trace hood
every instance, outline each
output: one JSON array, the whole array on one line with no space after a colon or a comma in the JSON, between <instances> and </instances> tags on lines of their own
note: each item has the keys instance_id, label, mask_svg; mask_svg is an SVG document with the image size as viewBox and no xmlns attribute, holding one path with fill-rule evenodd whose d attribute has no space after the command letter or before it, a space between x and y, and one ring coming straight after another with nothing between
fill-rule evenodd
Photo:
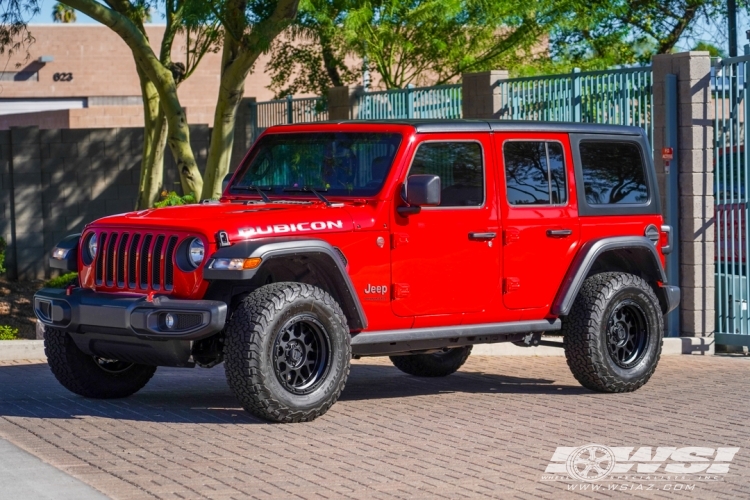
<instances>
[{"instance_id":1,"label":"hood","mask_svg":"<svg viewBox=\"0 0 750 500\"><path fill-rule=\"evenodd\" d=\"M327 206L321 202L307 202L302 201L290 203L248 204L226 202L207 204L200 204L159 208L127 213L103 218L92 223L90 227L136 227L141 229L164 228L201 234L212 240L218 231L226 231L231 241L279 235L306 235L324 232L344 232L353 230L353 220L345 206Z\"/></svg>"}]
</instances>

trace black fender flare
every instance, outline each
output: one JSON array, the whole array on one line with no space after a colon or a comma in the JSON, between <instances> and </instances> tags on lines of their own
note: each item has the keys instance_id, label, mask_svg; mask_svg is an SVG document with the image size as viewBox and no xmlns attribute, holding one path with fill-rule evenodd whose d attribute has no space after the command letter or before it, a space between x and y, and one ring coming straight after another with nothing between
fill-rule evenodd
<instances>
[{"instance_id":1,"label":"black fender flare","mask_svg":"<svg viewBox=\"0 0 750 500\"><path fill-rule=\"evenodd\" d=\"M599 257L609 252L624 252L636 250L648 256L641 263L641 272L653 282L660 281L663 285L667 285L667 278L655 246L648 238L640 236L624 236L620 237L611 237L590 241L581 246L568 270L550 311L554 316L565 316L569 314L582 285ZM661 308L669 307L670 297L660 297L660 302L664 301Z\"/></svg>"},{"instance_id":2,"label":"black fender flare","mask_svg":"<svg viewBox=\"0 0 750 500\"><path fill-rule=\"evenodd\" d=\"M219 280L242 281L250 281L272 260L290 258L304 258L325 271L333 289L327 290L340 304L349 322L349 328L354 331L367 329L367 321L364 310L346 269L343 253L324 240L295 238L274 238L243 241L221 248L208 258L203 268L203 278L209 281ZM217 270L211 268L212 263L218 258L261 258L261 264L257 269L237 270Z\"/></svg>"}]
</instances>

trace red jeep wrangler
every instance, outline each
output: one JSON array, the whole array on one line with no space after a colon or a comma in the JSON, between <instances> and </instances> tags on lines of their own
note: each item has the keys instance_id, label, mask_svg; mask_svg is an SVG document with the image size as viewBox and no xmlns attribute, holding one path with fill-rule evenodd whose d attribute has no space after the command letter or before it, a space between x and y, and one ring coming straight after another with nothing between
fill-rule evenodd
<instances>
[{"instance_id":1,"label":"red jeep wrangler","mask_svg":"<svg viewBox=\"0 0 750 500\"><path fill-rule=\"evenodd\" d=\"M554 344L541 339L543 334L562 335L569 367L582 386L604 392L635 391L654 373L661 352L664 314L678 306L679 288L667 284L662 262L671 245L669 227L664 225L648 139L638 127L495 121L397 121L326 123L272 127L262 134L226 185L222 199L189 206L145 210L99 219L57 245L50 260L53 268L78 271L79 283L64 290L44 289L35 295L35 312L45 327L45 347L50 367L61 384L78 395L95 398L127 397L144 387L158 366L211 367L224 361L228 383L245 410L266 419L285 422L308 421L326 412L339 396L348 377L351 357L388 355L397 368L413 376L446 376L458 370L477 343L512 342L522 345Z\"/></svg>"}]
</instances>

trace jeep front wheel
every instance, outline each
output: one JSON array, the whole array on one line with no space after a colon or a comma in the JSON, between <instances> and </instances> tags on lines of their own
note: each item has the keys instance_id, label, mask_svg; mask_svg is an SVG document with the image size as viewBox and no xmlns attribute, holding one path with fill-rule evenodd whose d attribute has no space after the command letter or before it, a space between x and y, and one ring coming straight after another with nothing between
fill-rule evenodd
<instances>
[{"instance_id":1,"label":"jeep front wheel","mask_svg":"<svg viewBox=\"0 0 750 500\"><path fill-rule=\"evenodd\" d=\"M51 371L59 382L66 388L76 394L89 398L106 399L127 397L135 393L145 386L155 373L156 367L92 356L81 351L66 332L48 327L44 327L44 342L45 352Z\"/></svg>"},{"instance_id":2,"label":"jeep front wheel","mask_svg":"<svg viewBox=\"0 0 750 500\"><path fill-rule=\"evenodd\" d=\"M264 419L280 422L296 422L312 420L325 413L337 400L343 389L349 373L351 353L349 329L341 308L329 294L313 286L299 283L276 283L261 287L245 297L235 310L227 326L224 351L226 376L230 387L245 410Z\"/></svg>"},{"instance_id":3,"label":"jeep front wheel","mask_svg":"<svg viewBox=\"0 0 750 500\"><path fill-rule=\"evenodd\" d=\"M447 376L457 371L467 360L472 350L472 346L448 349L437 353L394 356L389 357L394 366L403 372L414 376L423 377L442 377Z\"/></svg>"},{"instance_id":4,"label":"jeep front wheel","mask_svg":"<svg viewBox=\"0 0 750 500\"><path fill-rule=\"evenodd\" d=\"M626 273L608 272L594 275L586 279L575 301L570 315L563 319L562 331L567 362L575 378L586 388L602 392L625 392L634 391L646 383L655 371L661 352L663 332L663 319L658 300L652 288L642 278Z\"/></svg>"}]
</instances>

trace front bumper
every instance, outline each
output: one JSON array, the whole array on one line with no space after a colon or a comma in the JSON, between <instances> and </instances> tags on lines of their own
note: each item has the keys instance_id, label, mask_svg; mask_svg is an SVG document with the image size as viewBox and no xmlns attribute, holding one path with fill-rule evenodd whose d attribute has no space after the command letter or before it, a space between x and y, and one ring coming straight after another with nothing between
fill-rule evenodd
<instances>
[{"instance_id":1,"label":"front bumper","mask_svg":"<svg viewBox=\"0 0 750 500\"><path fill-rule=\"evenodd\" d=\"M155 296L150 302L145 295L114 293L99 293L88 289L77 288L69 290L59 289L42 289L34 295L34 308L37 318L45 325L71 333L93 333L135 337L146 340L199 340L219 332L224 328L227 315L227 305L220 301L172 299L166 296ZM172 328L167 327L166 316L172 314Z\"/></svg>"}]
</instances>

